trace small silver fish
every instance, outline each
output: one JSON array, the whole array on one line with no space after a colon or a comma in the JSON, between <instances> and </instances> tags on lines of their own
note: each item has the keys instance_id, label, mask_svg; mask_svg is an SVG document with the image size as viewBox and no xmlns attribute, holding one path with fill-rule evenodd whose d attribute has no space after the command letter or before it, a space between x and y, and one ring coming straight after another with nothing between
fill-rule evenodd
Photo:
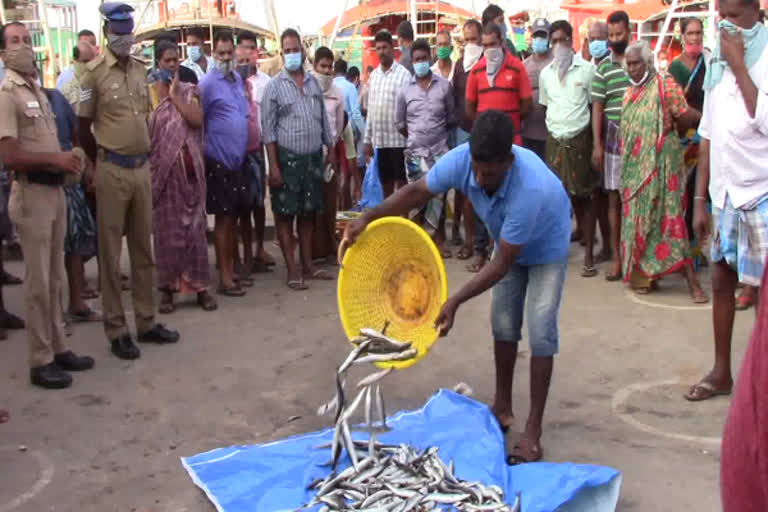
<instances>
[{"instance_id":1,"label":"small silver fish","mask_svg":"<svg viewBox=\"0 0 768 512\"><path fill-rule=\"evenodd\" d=\"M374 354L361 357L354 360L352 364L358 364L382 362L382 363L400 361L411 359L417 355L418 351L412 348L401 352L382 354Z\"/></svg>"},{"instance_id":2,"label":"small silver fish","mask_svg":"<svg viewBox=\"0 0 768 512\"><path fill-rule=\"evenodd\" d=\"M356 387L359 388L372 385L385 377L393 371L394 367L389 367L383 370L372 374L362 379L358 382Z\"/></svg>"}]
</instances>

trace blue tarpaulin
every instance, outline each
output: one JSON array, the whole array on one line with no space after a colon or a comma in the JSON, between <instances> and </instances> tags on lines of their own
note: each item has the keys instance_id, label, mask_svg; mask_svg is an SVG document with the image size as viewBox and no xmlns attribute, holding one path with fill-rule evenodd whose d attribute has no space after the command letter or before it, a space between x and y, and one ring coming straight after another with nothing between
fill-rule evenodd
<instances>
[{"instance_id":1,"label":"blue tarpaulin","mask_svg":"<svg viewBox=\"0 0 768 512\"><path fill-rule=\"evenodd\" d=\"M441 390L427 401L424 407L416 411L400 412L388 421L391 431L377 436L384 443L407 443L419 449L438 445L440 457L445 461L454 460L456 476L465 480L499 485L513 501L516 492L522 492L522 512L614 512L618 498L621 476L617 470L607 467L566 463L536 463L510 467L504 461L505 450L503 436L487 405L450 391ZM220 512L269 512L295 509L309 502L314 494L305 488L314 479L327 476L330 469L322 465L330 459L329 450L312 449L317 445L331 441L333 431L329 429L261 445L240 446L218 449L182 459L182 463L196 484L204 491ZM354 439L367 439L367 433L353 433ZM346 458L339 468L349 466Z\"/></svg>"}]
</instances>

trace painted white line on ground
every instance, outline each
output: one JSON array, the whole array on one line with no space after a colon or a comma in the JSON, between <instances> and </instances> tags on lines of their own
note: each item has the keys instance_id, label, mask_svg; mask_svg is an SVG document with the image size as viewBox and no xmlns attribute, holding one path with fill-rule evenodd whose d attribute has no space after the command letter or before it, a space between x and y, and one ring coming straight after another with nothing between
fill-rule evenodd
<instances>
[{"instance_id":1,"label":"painted white line on ground","mask_svg":"<svg viewBox=\"0 0 768 512\"><path fill-rule=\"evenodd\" d=\"M5 504L0 504L0 512L9 512L19 507L36 496L52 481L54 473L54 465L48 458L38 451L32 451L27 453L36 459L41 470L39 478L31 488L19 495L11 501ZM0 447L0 451L17 451L19 447L13 446Z\"/></svg>"},{"instance_id":2,"label":"painted white line on ground","mask_svg":"<svg viewBox=\"0 0 768 512\"><path fill-rule=\"evenodd\" d=\"M681 306L664 304L651 302L646 300L637 294L630 290L625 290L625 296L632 302L650 307L686 311L710 311L712 307L711 303L702 305Z\"/></svg>"},{"instance_id":3,"label":"painted white line on ground","mask_svg":"<svg viewBox=\"0 0 768 512\"><path fill-rule=\"evenodd\" d=\"M624 411L624 406L628 399L634 392L647 390L656 387L681 384L679 377L674 379L650 382L644 382L632 384L618 390L614 394L612 400L612 412L620 418L624 422L644 432L681 441L706 444L719 447L722 440L718 437L713 437L695 436L673 432L667 432L641 422L636 419L630 414ZM680 400L684 400L681 395Z\"/></svg>"}]
</instances>

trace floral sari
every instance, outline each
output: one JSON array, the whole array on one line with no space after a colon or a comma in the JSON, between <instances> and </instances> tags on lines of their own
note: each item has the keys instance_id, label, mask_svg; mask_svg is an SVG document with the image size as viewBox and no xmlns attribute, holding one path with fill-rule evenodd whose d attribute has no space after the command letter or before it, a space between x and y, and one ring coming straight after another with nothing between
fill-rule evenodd
<instances>
[{"instance_id":1,"label":"floral sari","mask_svg":"<svg viewBox=\"0 0 768 512\"><path fill-rule=\"evenodd\" d=\"M673 128L673 120L679 118L688 108L681 89L670 76L663 77L656 75L639 87L630 87L625 94L621 122L622 193L623 211L621 238L622 269L625 282L643 276L646 282L680 270L691 261L687 230L685 224L683 203L685 176L682 142Z\"/></svg>"}]
</instances>

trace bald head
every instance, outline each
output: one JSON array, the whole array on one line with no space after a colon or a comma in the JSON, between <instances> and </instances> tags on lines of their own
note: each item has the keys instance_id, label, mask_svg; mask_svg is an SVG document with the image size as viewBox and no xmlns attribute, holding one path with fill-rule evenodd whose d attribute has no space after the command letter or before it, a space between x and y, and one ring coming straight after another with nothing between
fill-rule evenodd
<instances>
[{"instance_id":1,"label":"bald head","mask_svg":"<svg viewBox=\"0 0 768 512\"><path fill-rule=\"evenodd\" d=\"M589 42L597 40L608 40L608 26L606 22L596 21L590 25L588 33L588 38Z\"/></svg>"}]
</instances>

